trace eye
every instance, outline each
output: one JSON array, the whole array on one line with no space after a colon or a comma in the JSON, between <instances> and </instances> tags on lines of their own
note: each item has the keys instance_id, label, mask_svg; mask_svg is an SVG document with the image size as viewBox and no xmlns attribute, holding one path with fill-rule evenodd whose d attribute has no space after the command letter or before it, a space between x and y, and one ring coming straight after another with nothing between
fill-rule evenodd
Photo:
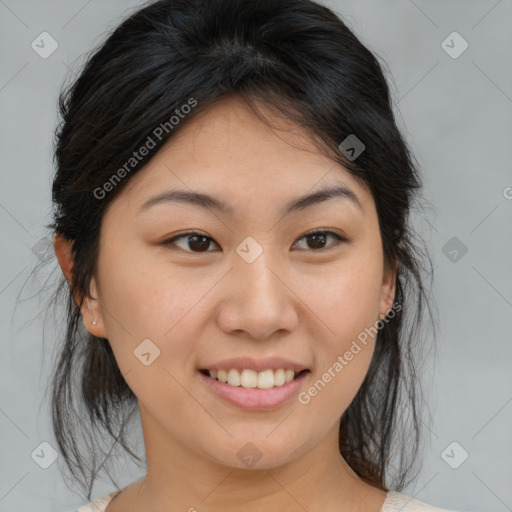
<instances>
[{"instance_id":1,"label":"eye","mask_svg":"<svg viewBox=\"0 0 512 512\"><path fill-rule=\"evenodd\" d=\"M181 234L163 242L163 245L179 245L175 242L182 239L188 239L184 245L188 245L188 248L183 248L186 250L193 249L189 252L212 252L207 250L211 242L214 242L212 238L200 232L194 231ZM214 243L218 246L218 244Z\"/></svg>"},{"instance_id":2,"label":"eye","mask_svg":"<svg viewBox=\"0 0 512 512\"><path fill-rule=\"evenodd\" d=\"M210 237L198 231L190 231L176 236L163 242L163 245L174 245L179 246L176 242L186 238L185 245L187 247L180 247L186 251L198 253L203 252L213 252L208 250L212 242L219 247L217 243ZM313 247L308 247L317 250L325 249L326 240L331 237L340 242L348 240L334 232L326 230L315 230L305 234L298 240L308 239L313 241ZM297 243L296 241L292 247L296 247ZM330 244L327 247L334 244Z\"/></svg>"},{"instance_id":3,"label":"eye","mask_svg":"<svg viewBox=\"0 0 512 512\"><path fill-rule=\"evenodd\" d=\"M326 249L325 244L327 239L331 236L339 242L346 241L348 240L342 237L336 233L331 231L323 230L317 230L306 233L298 240L308 239L313 241L313 247L308 247L317 250ZM296 246L297 242L292 246L292 247Z\"/></svg>"}]
</instances>

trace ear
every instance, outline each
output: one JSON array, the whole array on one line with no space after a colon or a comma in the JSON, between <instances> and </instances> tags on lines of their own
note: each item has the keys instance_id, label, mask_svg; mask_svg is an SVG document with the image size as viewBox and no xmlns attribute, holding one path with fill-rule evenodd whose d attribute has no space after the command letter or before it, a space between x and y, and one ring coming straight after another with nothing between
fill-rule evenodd
<instances>
[{"instance_id":1,"label":"ear","mask_svg":"<svg viewBox=\"0 0 512 512\"><path fill-rule=\"evenodd\" d=\"M394 265L389 268L384 267L384 273L381 291L379 310L380 317L386 316L392 308L394 302L396 287L396 280L398 269L398 259Z\"/></svg>"},{"instance_id":2,"label":"ear","mask_svg":"<svg viewBox=\"0 0 512 512\"><path fill-rule=\"evenodd\" d=\"M101 305L98 298L98 293L96 281L91 277L90 292L93 298L85 298L81 307L82 318L85 329L92 335L99 337L108 338L103 320ZM60 235L55 234L53 238L53 244L56 256L62 271L71 288L73 280L73 274L74 260L72 252L73 242ZM77 306L79 303L79 298L76 292L73 297ZM96 320L96 324L91 323Z\"/></svg>"}]
</instances>

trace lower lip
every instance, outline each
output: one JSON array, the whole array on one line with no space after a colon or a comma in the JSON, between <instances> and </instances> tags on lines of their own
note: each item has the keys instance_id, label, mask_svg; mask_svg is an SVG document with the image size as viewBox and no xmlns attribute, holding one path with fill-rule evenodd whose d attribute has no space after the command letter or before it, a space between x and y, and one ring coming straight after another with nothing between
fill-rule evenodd
<instances>
[{"instance_id":1,"label":"lower lip","mask_svg":"<svg viewBox=\"0 0 512 512\"><path fill-rule=\"evenodd\" d=\"M267 389L237 387L224 383L198 372L201 379L214 393L223 399L228 403L242 409L254 411L259 410L269 410L281 406L297 394L305 379L311 372L304 372L295 379L283 385Z\"/></svg>"}]
</instances>

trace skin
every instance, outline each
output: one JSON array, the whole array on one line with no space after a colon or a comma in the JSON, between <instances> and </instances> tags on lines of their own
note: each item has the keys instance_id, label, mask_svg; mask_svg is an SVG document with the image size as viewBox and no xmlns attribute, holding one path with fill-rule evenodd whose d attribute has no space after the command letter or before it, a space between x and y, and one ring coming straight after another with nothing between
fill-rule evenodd
<instances>
[{"instance_id":1,"label":"skin","mask_svg":"<svg viewBox=\"0 0 512 512\"><path fill-rule=\"evenodd\" d=\"M386 493L363 482L341 457L338 447L339 421L366 376L374 349L375 337L305 406L296 397L272 411L245 411L223 402L205 386L197 372L207 364L238 356L257 358L277 356L291 358L312 370L300 391L306 390L349 348L358 335L391 309L394 297L395 272L385 269L377 214L372 194L353 179L345 168L322 155L303 129L267 111L278 132L260 120L235 96L217 104L205 114L188 122L128 184L107 210L102 223L97 279L91 280L91 297L82 307L84 325L91 334L109 339L121 372L138 399L146 451L147 475L122 490L107 507L107 512L152 510L221 512L275 510L298 511L380 511ZM151 196L172 188L206 192L230 204L235 212L233 217L186 203L160 203L138 214L139 207ZM336 197L283 217L280 212L286 203L329 184L344 184L359 198L362 208ZM73 264L69 242L56 236L53 243L61 268L69 281ZM159 348L161 355L145 367L132 352L147 337ZM264 253L248 264L235 250L248 235L256 239ZM263 456L249 469L236 455L250 441ZM330 234L323 246L303 234L314 229L334 232L349 239L341 243ZM166 246L163 241L196 228L212 239L209 244L186 237Z\"/></svg>"}]
</instances>

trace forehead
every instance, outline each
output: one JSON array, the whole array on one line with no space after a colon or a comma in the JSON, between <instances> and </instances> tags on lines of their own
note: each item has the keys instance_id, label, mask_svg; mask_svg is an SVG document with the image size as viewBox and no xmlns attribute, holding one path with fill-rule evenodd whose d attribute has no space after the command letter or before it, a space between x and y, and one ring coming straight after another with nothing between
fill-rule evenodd
<instances>
[{"instance_id":1,"label":"forehead","mask_svg":"<svg viewBox=\"0 0 512 512\"><path fill-rule=\"evenodd\" d=\"M341 184L353 191L362 205L372 200L367 189L361 186L344 167L326 156L321 152L310 132L265 106L260 106L260 110L271 125L261 119L239 97L230 97L216 104L184 124L145 166L133 177L122 195L128 195L130 203L139 207L151 196L169 189L196 190L223 198L236 208L255 201L278 203L289 203L291 199L320 188L324 185Z\"/></svg>"}]
</instances>

